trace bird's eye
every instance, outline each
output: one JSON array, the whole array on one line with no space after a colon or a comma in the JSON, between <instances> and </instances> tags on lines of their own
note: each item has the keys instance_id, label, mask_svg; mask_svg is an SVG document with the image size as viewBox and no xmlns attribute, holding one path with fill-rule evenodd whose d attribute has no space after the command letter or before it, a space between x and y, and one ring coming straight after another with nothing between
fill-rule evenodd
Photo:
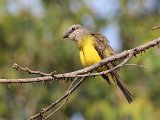
<instances>
[{"instance_id":1,"label":"bird's eye","mask_svg":"<svg viewBox=\"0 0 160 120\"><path fill-rule=\"evenodd\" d=\"M73 27L72 30L73 32L75 29L75 27Z\"/></svg>"}]
</instances>

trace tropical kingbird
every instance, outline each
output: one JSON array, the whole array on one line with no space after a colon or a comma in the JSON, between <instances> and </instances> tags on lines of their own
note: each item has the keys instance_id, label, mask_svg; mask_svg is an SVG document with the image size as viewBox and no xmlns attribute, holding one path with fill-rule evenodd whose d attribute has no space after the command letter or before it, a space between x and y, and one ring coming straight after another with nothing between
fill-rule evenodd
<instances>
[{"instance_id":1,"label":"tropical kingbird","mask_svg":"<svg viewBox=\"0 0 160 120\"><path fill-rule=\"evenodd\" d=\"M109 41L103 35L99 33L95 33L90 31L84 27L78 24L74 25L72 25L66 32L63 36L63 38L68 38L73 41L75 41L76 45L78 46L81 63L86 67L94 64L101 61L101 60L110 56L114 54L114 53L110 45L109 46ZM116 70L115 70L110 73L101 75L109 84L113 83L113 82L117 84L120 89L123 93L129 103L133 102L132 101L132 97L129 91L122 83L118 74ZM116 63L113 61L109 63L98 68L97 70L98 72L113 68L114 67L116 66Z\"/></svg>"}]
</instances>

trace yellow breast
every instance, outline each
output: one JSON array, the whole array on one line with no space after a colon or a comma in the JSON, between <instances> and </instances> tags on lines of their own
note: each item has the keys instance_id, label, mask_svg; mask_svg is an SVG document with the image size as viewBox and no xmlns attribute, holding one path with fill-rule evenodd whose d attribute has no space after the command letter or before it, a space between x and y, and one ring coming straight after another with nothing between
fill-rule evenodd
<instances>
[{"instance_id":1,"label":"yellow breast","mask_svg":"<svg viewBox=\"0 0 160 120\"><path fill-rule=\"evenodd\" d=\"M96 50L94 46L94 38L90 36L91 37L84 37L80 40L78 44L79 44L80 50L79 54L80 52L80 59L82 63L85 67L88 66L89 66L98 62L102 60L101 59Z\"/></svg>"}]
</instances>

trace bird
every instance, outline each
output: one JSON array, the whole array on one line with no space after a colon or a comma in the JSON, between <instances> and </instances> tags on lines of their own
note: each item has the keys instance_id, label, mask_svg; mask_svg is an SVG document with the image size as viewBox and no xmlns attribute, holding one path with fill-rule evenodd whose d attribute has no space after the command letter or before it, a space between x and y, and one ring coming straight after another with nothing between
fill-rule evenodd
<instances>
[{"instance_id":1,"label":"bird","mask_svg":"<svg viewBox=\"0 0 160 120\"><path fill-rule=\"evenodd\" d=\"M63 38L67 38L75 42L79 50L79 52L80 60L83 66L86 67L90 66L99 62L102 60L115 54L109 43L108 39L102 34L97 32L93 32L89 30L83 26L79 24L74 24L69 27L63 35ZM130 103L133 101L131 93L129 91L122 82L118 74L117 70L115 70L107 74L102 74L101 76L111 85L112 83L117 84L120 89L129 103ZM116 66L116 62L114 61L111 62L106 64L101 67L100 67L95 70L99 72L110 69Z\"/></svg>"}]
</instances>

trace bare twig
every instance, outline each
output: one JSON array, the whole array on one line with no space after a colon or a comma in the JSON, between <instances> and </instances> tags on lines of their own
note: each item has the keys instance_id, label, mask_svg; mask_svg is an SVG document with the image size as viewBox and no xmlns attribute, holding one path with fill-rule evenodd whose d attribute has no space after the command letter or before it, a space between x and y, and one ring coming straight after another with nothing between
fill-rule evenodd
<instances>
[{"instance_id":1,"label":"bare twig","mask_svg":"<svg viewBox=\"0 0 160 120\"><path fill-rule=\"evenodd\" d=\"M150 67L146 67L142 65L136 64L125 64L125 66L135 66L143 68L152 68Z\"/></svg>"},{"instance_id":2,"label":"bare twig","mask_svg":"<svg viewBox=\"0 0 160 120\"><path fill-rule=\"evenodd\" d=\"M48 111L59 103L63 100L69 95L71 94L84 82L85 78L84 76L83 78L79 79L81 80L77 82L79 83L75 83L77 84L73 87L72 88L72 89L63 96L57 100L49 106L48 107L44 109L40 112L35 115L30 117L28 120L32 120L36 118L41 116L43 120L44 115L43 117L43 115Z\"/></svg>"},{"instance_id":3,"label":"bare twig","mask_svg":"<svg viewBox=\"0 0 160 120\"><path fill-rule=\"evenodd\" d=\"M51 74L45 73L38 71L30 70L29 68L20 66L16 63L14 63L12 67L16 69L17 70L23 71L28 73L31 74L36 74L42 76L51 76Z\"/></svg>"},{"instance_id":4,"label":"bare twig","mask_svg":"<svg viewBox=\"0 0 160 120\"><path fill-rule=\"evenodd\" d=\"M66 96L66 98L64 102L56 109L50 114L43 119L45 120L51 116L56 112L63 107L68 100L71 93L70 92L71 89L73 84L77 81L78 78L76 77L72 82L69 87L66 93L67 94L68 92L68 96Z\"/></svg>"},{"instance_id":5,"label":"bare twig","mask_svg":"<svg viewBox=\"0 0 160 120\"><path fill-rule=\"evenodd\" d=\"M160 29L160 25L156 26L151 29L154 30Z\"/></svg>"},{"instance_id":6,"label":"bare twig","mask_svg":"<svg viewBox=\"0 0 160 120\"><path fill-rule=\"evenodd\" d=\"M44 76L46 77L41 77L31 78L17 79L0 79L0 83L2 84L6 84L17 83L30 83L39 82L50 81L55 80L51 77L53 76Z\"/></svg>"}]
</instances>

